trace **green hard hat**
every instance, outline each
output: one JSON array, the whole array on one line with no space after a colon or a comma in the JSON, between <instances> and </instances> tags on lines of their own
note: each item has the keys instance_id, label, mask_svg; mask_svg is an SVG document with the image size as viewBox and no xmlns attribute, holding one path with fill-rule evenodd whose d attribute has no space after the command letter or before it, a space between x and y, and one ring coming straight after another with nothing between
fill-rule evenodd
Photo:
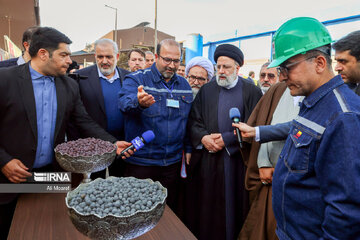
<instances>
[{"instance_id":1,"label":"green hard hat","mask_svg":"<svg viewBox=\"0 0 360 240\"><path fill-rule=\"evenodd\" d=\"M300 17L291 19L283 24L276 32L273 37L272 42L272 60L268 68L277 67L288 59L298 54L304 54L308 51L331 43L332 41L331 37L328 31L324 25L316 19L308 17Z\"/></svg>"}]
</instances>

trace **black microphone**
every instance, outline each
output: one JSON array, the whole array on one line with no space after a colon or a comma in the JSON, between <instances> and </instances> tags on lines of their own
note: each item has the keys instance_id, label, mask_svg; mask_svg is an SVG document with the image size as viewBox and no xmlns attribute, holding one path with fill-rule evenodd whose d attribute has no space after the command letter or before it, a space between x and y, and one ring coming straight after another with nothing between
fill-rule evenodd
<instances>
[{"instance_id":1,"label":"black microphone","mask_svg":"<svg viewBox=\"0 0 360 240\"><path fill-rule=\"evenodd\" d=\"M229 112L230 120L231 118L234 123L239 123L240 121L240 116L241 116L239 111L238 108L231 108ZM242 139L241 134L238 128L235 127L236 133L238 140L240 148L242 148Z\"/></svg>"},{"instance_id":2,"label":"black microphone","mask_svg":"<svg viewBox=\"0 0 360 240\"><path fill-rule=\"evenodd\" d=\"M121 156L125 156L125 154L123 154L129 150L134 150L134 149L138 150L142 148L145 144L151 142L155 137L155 135L153 131L151 130L147 130L149 131L144 132L140 138L139 136L135 138L131 141L132 145L131 145L125 149L120 153Z\"/></svg>"}]
</instances>

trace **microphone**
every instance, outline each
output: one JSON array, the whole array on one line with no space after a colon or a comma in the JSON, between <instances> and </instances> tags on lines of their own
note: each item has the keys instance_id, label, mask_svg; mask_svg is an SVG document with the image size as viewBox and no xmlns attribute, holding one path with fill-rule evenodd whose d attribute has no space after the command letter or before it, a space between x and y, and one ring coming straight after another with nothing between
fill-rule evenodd
<instances>
[{"instance_id":1,"label":"microphone","mask_svg":"<svg viewBox=\"0 0 360 240\"><path fill-rule=\"evenodd\" d=\"M231 118L234 123L239 123L240 121L240 117L241 115L238 109L239 108L231 108L229 112L230 120ZM240 148L242 148L242 139L241 134L238 128L235 128L237 137L239 144Z\"/></svg>"},{"instance_id":2,"label":"microphone","mask_svg":"<svg viewBox=\"0 0 360 240\"><path fill-rule=\"evenodd\" d=\"M145 144L151 142L155 137L155 135L153 131L152 130L148 130L143 133L141 137L139 137L139 136L135 138L131 141L132 145L131 145L125 149L120 153L121 156L125 156L125 154L123 154L129 150L134 150L134 149L138 150L142 148Z\"/></svg>"}]
</instances>

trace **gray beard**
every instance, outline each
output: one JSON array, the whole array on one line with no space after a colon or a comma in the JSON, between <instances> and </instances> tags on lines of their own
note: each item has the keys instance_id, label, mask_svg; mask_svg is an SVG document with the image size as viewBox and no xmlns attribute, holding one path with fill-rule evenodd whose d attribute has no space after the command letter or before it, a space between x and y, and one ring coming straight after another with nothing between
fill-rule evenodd
<instances>
[{"instance_id":1,"label":"gray beard","mask_svg":"<svg viewBox=\"0 0 360 240\"><path fill-rule=\"evenodd\" d=\"M199 91L199 89L197 88L192 88L193 98L194 100L196 96Z\"/></svg>"},{"instance_id":2,"label":"gray beard","mask_svg":"<svg viewBox=\"0 0 360 240\"><path fill-rule=\"evenodd\" d=\"M169 73L163 72L162 75L165 79L171 79L174 75L174 73Z\"/></svg>"},{"instance_id":3,"label":"gray beard","mask_svg":"<svg viewBox=\"0 0 360 240\"><path fill-rule=\"evenodd\" d=\"M100 71L104 76L108 76L112 74L114 71L116 66L114 65L112 68L108 69L104 69L100 67L99 66Z\"/></svg>"},{"instance_id":4,"label":"gray beard","mask_svg":"<svg viewBox=\"0 0 360 240\"><path fill-rule=\"evenodd\" d=\"M237 78L238 77L236 71L234 71L230 76L222 75L221 76L225 76L226 78L226 80L220 80L220 75L217 72L216 77L216 81L219 86L223 87L227 87L231 85Z\"/></svg>"},{"instance_id":5,"label":"gray beard","mask_svg":"<svg viewBox=\"0 0 360 240\"><path fill-rule=\"evenodd\" d=\"M270 87L265 87L261 86L261 90L265 93L267 92Z\"/></svg>"}]
</instances>

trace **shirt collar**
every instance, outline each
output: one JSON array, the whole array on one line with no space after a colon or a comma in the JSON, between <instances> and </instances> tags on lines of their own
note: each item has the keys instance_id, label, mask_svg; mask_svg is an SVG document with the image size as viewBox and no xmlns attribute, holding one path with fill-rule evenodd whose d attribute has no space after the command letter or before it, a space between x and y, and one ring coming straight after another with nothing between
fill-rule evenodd
<instances>
[{"instance_id":1,"label":"shirt collar","mask_svg":"<svg viewBox=\"0 0 360 240\"><path fill-rule=\"evenodd\" d=\"M156 77L154 79L155 82L159 82L162 81L166 82L164 78L157 68L155 63L151 67L151 69L153 73ZM171 84L177 82L178 80L178 74L177 76L176 72L167 84Z\"/></svg>"},{"instance_id":2,"label":"shirt collar","mask_svg":"<svg viewBox=\"0 0 360 240\"><path fill-rule=\"evenodd\" d=\"M31 67L31 64L29 64L29 69L32 81L33 80L48 79L52 81L54 81L55 78L52 76L46 76L41 74L35 70Z\"/></svg>"},{"instance_id":3,"label":"shirt collar","mask_svg":"<svg viewBox=\"0 0 360 240\"><path fill-rule=\"evenodd\" d=\"M99 78L103 78L104 79L110 83L112 83L119 78L119 74L118 73L117 68L115 68L115 74L109 79L103 74L101 72L99 68L97 67Z\"/></svg>"},{"instance_id":4,"label":"shirt collar","mask_svg":"<svg viewBox=\"0 0 360 240\"><path fill-rule=\"evenodd\" d=\"M25 63L26 63L23 57L24 56L20 56L17 61L17 65L21 65Z\"/></svg>"},{"instance_id":5,"label":"shirt collar","mask_svg":"<svg viewBox=\"0 0 360 240\"><path fill-rule=\"evenodd\" d=\"M321 86L308 96L304 99L302 103L308 108L310 108L313 106L322 98L328 93L331 91L344 83L340 75L337 75L329 81Z\"/></svg>"}]
</instances>

